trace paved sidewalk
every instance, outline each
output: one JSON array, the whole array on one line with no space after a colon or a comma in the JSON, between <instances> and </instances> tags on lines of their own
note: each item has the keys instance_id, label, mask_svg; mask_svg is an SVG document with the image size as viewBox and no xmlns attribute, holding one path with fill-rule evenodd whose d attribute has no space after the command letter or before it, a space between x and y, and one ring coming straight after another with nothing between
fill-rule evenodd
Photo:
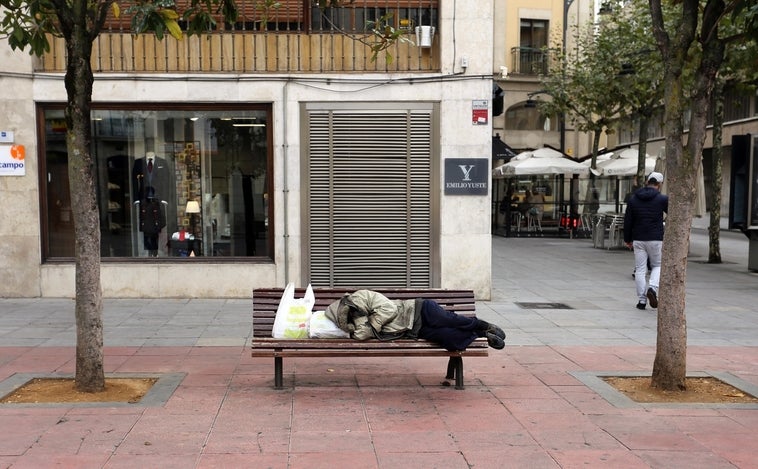
<instances>
[{"instance_id":1,"label":"paved sidewalk","mask_svg":"<svg viewBox=\"0 0 758 469\"><path fill-rule=\"evenodd\" d=\"M248 467L293 468L567 468L578 467L669 468L758 468L758 406L672 405L638 405L606 390L596 376L605 372L649 374L655 352L656 310L638 311L631 277L633 257L629 251L594 249L589 239L493 238L493 299L478 304L479 316L501 324L508 334L507 349L465 361L466 391L441 386L446 360L433 358L383 359L285 359L285 390L272 390L273 359L252 359L245 345L250 335L250 300L106 300L104 314L107 373L164 373L177 386L159 405L95 406L0 406L4 435L0 442L0 467L140 468L145 467L186 468ZM758 274L746 271L748 241L741 233L722 233L723 265L707 265L707 238L702 225L694 224L688 270L688 370L716 374L754 391L758 385ZM0 299L0 380L10 381L20 373L72 373L74 366L73 301L64 299ZM561 303L572 309L548 307L547 303Z\"/></svg>"}]
</instances>

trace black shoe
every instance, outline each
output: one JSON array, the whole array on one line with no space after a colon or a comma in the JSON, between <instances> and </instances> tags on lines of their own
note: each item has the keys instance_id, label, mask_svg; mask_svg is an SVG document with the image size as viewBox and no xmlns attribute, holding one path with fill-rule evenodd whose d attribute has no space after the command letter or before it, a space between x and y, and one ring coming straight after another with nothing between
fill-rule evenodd
<instances>
[{"instance_id":1,"label":"black shoe","mask_svg":"<svg viewBox=\"0 0 758 469\"><path fill-rule=\"evenodd\" d=\"M649 303L652 308L657 308L658 302L657 296L655 291L651 288L649 288L646 295L648 299Z\"/></svg>"},{"instance_id":2,"label":"black shoe","mask_svg":"<svg viewBox=\"0 0 758 469\"><path fill-rule=\"evenodd\" d=\"M493 348L499 350L504 348L505 344L503 338L500 337L491 332L487 332L486 335L488 341L488 345Z\"/></svg>"},{"instance_id":3,"label":"black shoe","mask_svg":"<svg viewBox=\"0 0 758 469\"><path fill-rule=\"evenodd\" d=\"M640 301L640 302L637 303L636 308L641 310L645 310L646 308L646 303L644 303Z\"/></svg>"},{"instance_id":4,"label":"black shoe","mask_svg":"<svg viewBox=\"0 0 758 469\"><path fill-rule=\"evenodd\" d=\"M499 327L493 324L483 320L477 319L478 323L476 329L479 337L485 337L487 333L491 333L505 340L506 335L503 330Z\"/></svg>"},{"instance_id":5,"label":"black shoe","mask_svg":"<svg viewBox=\"0 0 758 469\"><path fill-rule=\"evenodd\" d=\"M496 325L490 323L489 327L486 332L491 333L502 339L506 339L506 335L505 333L501 328Z\"/></svg>"}]
</instances>

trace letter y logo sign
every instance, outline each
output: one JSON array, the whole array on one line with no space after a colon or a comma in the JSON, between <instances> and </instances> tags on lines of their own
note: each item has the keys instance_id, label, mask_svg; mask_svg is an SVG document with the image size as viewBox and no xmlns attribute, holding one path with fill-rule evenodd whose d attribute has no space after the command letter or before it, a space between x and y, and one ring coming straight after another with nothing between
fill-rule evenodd
<instances>
[{"instance_id":1,"label":"letter y logo sign","mask_svg":"<svg viewBox=\"0 0 758 469\"><path fill-rule=\"evenodd\" d=\"M463 181L471 181L470 175L471 171L475 166L476 165L459 165L459 167L463 174Z\"/></svg>"}]
</instances>

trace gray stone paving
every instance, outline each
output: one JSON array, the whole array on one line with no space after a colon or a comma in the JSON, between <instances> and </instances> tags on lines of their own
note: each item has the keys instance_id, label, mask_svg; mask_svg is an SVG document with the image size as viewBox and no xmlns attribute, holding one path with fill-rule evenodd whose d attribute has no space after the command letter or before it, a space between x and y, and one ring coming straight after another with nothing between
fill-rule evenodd
<instances>
[{"instance_id":1,"label":"gray stone paving","mask_svg":"<svg viewBox=\"0 0 758 469\"><path fill-rule=\"evenodd\" d=\"M590 239L524 238L493 237L493 287L491 300L478 303L478 314L503 326L508 334L507 345L596 345L603 346L654 345L656 340L656 310L637 311L632 277L633 254L625 249L595 249ZM724 263L719 265L706 264L707 250L706 220L696 219L693 226L687 278L687 306L688 344L723 346L758 345L758 274L747 270L748 240L740 232L722 231L721 247ZM250 298L233 299L104 299L104 339L106 346L245 346L251 334ZM0 346L74 346L73 299L43 298L24 299L0 298ZM560 302L572 309L522 308L517 303Z\"/></svg>"}]
</instances>

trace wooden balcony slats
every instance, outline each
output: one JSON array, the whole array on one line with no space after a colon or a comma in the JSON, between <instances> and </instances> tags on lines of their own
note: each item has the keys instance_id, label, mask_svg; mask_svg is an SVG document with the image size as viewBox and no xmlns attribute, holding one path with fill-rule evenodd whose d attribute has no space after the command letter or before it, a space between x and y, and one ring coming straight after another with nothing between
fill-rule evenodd
<instances>
[{"instance_id":1,"label":"wooden balcony slats","mask_svg":"<svg viewBox=\"0 0 758 469\"><path fill-rule=\"evenodd\" d=\"M432 72L440 69L438 47L420 48L411 43L397 43L390 50L393 60L388 62L384 53L380 53L376 61L371 61L372 52L369 46L345 35L333 33L306 33L234 32L187 37L179 41L170 36L158 41L153 34L132 35L127 33L102 33L93 45L92 68L97 73L152 72L175 73L285 73ZM61 38L50 37L51 51L38 60L35 69L40 72L65 72L65 44Z\"/></svg>"}]
</instances>

